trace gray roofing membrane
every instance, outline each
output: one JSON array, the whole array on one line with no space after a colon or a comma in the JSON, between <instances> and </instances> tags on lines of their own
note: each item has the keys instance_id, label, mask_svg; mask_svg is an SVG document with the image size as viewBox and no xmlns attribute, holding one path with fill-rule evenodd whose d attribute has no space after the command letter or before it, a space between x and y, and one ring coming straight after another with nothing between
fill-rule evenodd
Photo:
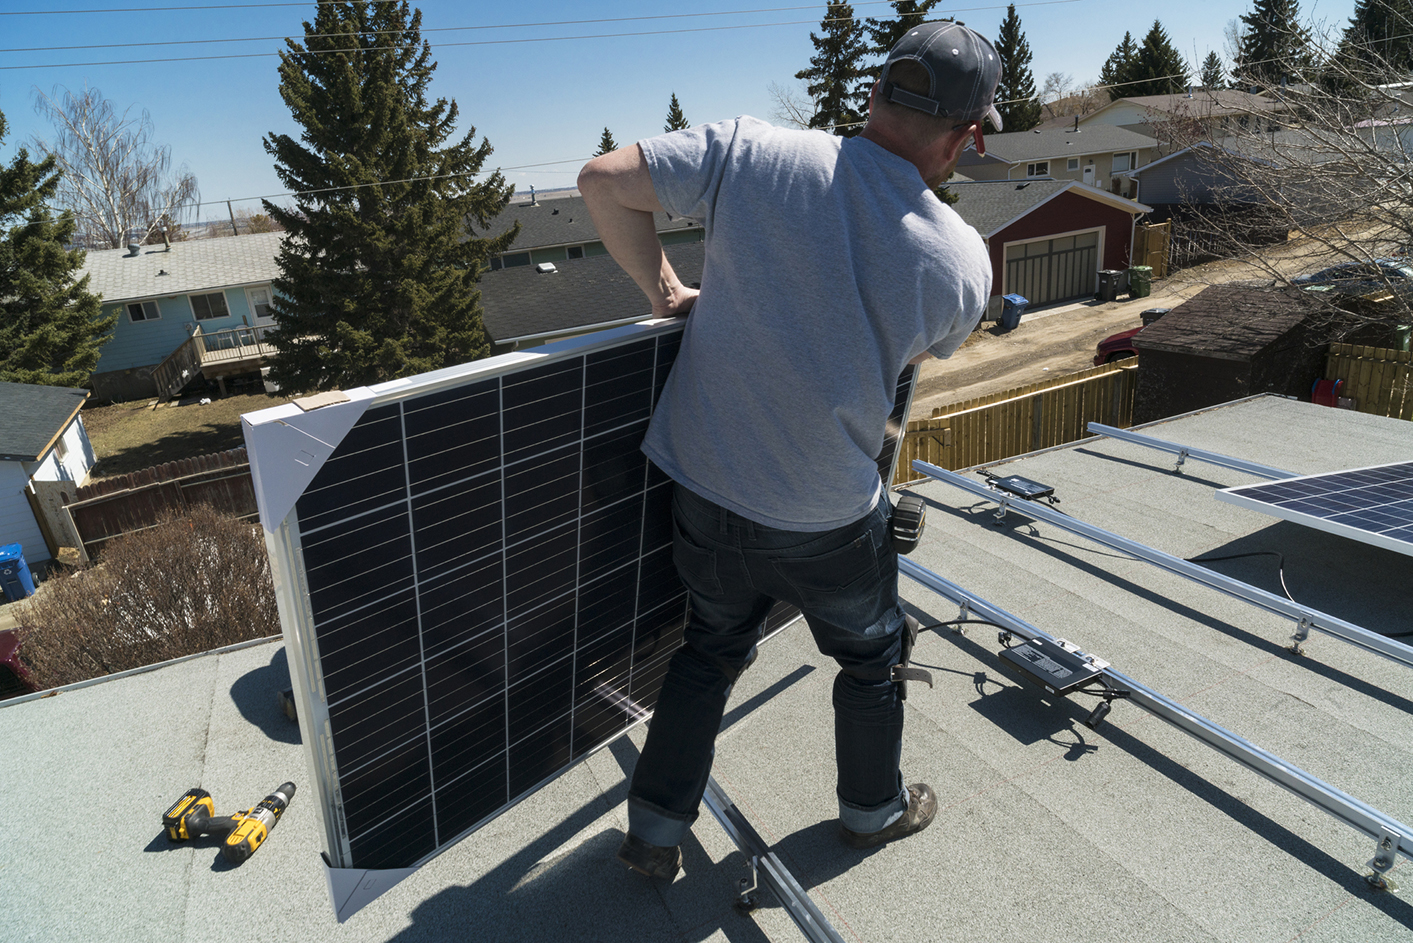
<instances>
[{"instance_id":1,"label":"gray roofing membrane","mask_svg":"<svg viewBox=\"0 0 1413 943\"><path fill-rule=\"evenodd\" d=\"M1119 702L1097 731L1082 725L1093 698L1044 702L1001 671L995 629L972 625L966 634L924 632L914 656L937 686L911 685L902 765L908 781L928 781L940 797L937 822L922 834L868 853L849 850L837 840L829 699L834 673L799 626L772 640L732 694L713 773L846 940L1386 942L1413 938L1413 908L1406 896L1374 891L1363 880L1374 842L1133 705ZM746 863L707 814L684 845L684 871L671 886L646 881L612 860L625 823L626 783L643 731L621 738L428 864L342 925L336 924L324 882L314 801L299 793L263 848L240 868L226 867L213 843L173 846L160 834L160 815L190 785L210 789L220 812L248 807L286 779L307 783L297 726L280 715L274 695L288 684L283 644L277 640L0 708L1 789L0 887L6 900L5 940L230 940L238 921L265 940L794 940L800 935L776 900L746 918L730 907ZM911 559L1037 626L1109 661L1120 671L1403 822L1413 821L1413 678L1408 669L1328 637L1312 636L1300 657L1286 651L1292 623L1012 511L997 526L989 504L944 483L914 485L929 504L927 534ZM1182 557L1270 550L1284 554L1285 580L1296 600L1382 633L1413 632L1405 596L1413 574L1409 558L1216 502L1214 490L1257 480L1240 472L1190 462L1175 474L1171 454L1097 437L990 467L1054 485L1067 514ZM1413 424L1265 396L1151 425L1149 435L1307 474L1405 459L1413 450ZM907 579L903 599L925 625L956 617L956 607ZM1281 592L1273 557L1209 564L1264 589ZM1406 887L1413 881L1404 861L1389 876Z\"/></svg>"}]
</instances>

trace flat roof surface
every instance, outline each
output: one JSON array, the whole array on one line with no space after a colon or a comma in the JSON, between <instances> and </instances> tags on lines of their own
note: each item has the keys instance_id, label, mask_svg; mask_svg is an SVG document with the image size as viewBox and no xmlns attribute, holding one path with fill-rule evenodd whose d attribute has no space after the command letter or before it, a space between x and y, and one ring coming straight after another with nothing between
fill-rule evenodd
<instances>
[{"instance_id":1,"label":"flat roof surface","mask_svg":"<svg viewBox=\"0 0 1413 943\"><path fill-rule=\"evenodd\" d=\"M972 625L966 635L923 633L914 660L932 670L937 687L910 686L903 772L938 792L939 817L929 831L879 850L853 852L837 841L830 696L834 672L799 625L771 641L737 685L717 747L714 775L846 940L971 941L1387 941L1413 938L1413 900L1369 889L1363 878L1375 842L1129 703L1119 702L1097 731L1083 726L1092 697L1047 705L1000 670L995 629ZM6 904L6 940L230 940L241 924L263 941L579 940L788 941L802 938L776 900L746 918L730 907L745 861L705 810L684 847L684 872L668 887L626 871L612 859L625 825L626 778L642 740L641 728L590 758L428 864L342 925L336 924L323 878L313 789L298 795L264 847L239 869L225 866L214 843L170 846L160 829L161 813L191 785L211 790L220 813L249 807L287 778L308 785L296 725L279 713L275 693L288 684L283 645L278 640L1 708L0 888ZM911 558L1042 629L1075 642L1125 673L1404 823L1413 822L1413 671L1317 632L1299 657L1285 650L1293 623L1013 512L998 527L987 502L933 481L915 488L930 504L925 540ZM1213 490L1256 479L1192 460L1176 475L1171 455L1112 440L1093 439L990 467L1052 484L1067 514L1183 557L1278 549L1291 595L1302 602L1379 632L1413 632L1407 601L1413 560L1217 502ZM1152 425L1149 434L1304 473L1405 459L1413 450L1413 424L1265 396ZM905 578L902 595L924 624L956 617L953 605ZM1211 564L1270 591L1281 591L1272 557ZM1406 861L1390 877L1413 885Z\"/></svg>"}]
</instances>

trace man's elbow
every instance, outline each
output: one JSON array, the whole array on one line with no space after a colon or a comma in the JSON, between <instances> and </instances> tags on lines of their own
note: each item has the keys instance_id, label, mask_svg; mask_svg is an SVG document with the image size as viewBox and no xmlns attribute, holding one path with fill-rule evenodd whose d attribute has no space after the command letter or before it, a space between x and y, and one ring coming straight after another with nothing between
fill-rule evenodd
<instances>
[{"instance_id":1,"label":"man's elbow","mask_svg":"<svg viewBox=\"0 0 1413 943\"><path fill-rule=\"evenodd\" d=\"M577 178L577 186L581 193L587 195L602 192L610 176L604 164L605 158L609 155L603 155L592 159L581 168Z\"/></svg>"}]
</instances>

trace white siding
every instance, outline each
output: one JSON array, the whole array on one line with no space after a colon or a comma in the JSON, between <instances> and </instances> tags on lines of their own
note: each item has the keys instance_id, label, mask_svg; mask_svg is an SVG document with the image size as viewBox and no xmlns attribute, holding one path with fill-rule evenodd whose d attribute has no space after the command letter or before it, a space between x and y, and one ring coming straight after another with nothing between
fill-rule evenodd
<instances>
[{"instance_id":1,"label":"white siding","mask_svg":"<svg viewBox=\"0 0 1413 943\"><path fill-rule=\"evenodd\" d=\"M49 552L24 492L29 478L20 462L0 462L0 545L21 543L24 556L30 566L50 559Z\"/></svg>"},{"instance_id":2,"label":"white siding","mask_svg":"<svg viewBox=\"0 0 1413 943\"><path fill-rule=\"evenodd\" d=\"M69 425L62 437L66 453L62 463L57 458L57 449L52 449L36 464L28 466L29 477L44 481L72 481L79 485L85 484L92 466L96 463L96 457L83 425L81 415Z\"/></svg>"}]
</instances>

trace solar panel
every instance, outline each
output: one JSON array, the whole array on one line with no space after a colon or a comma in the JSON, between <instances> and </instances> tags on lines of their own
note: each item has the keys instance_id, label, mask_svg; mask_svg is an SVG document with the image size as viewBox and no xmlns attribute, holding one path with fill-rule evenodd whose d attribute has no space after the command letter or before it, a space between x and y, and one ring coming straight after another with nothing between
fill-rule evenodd
<instances>
[{"instance_id":1,"label":"solar panel","mask_svg":"<svg viewBox=\"0 0 1413 943\"><path fill-rule=\"evenodd\" d=\"M680 343L681 321L637 325L342 394L315 409L289 404L242 417L271 558L304 741L321 806L331 895L341 920L434 856L650 715L671 654L682 644L688 600L671 560L671 484L638 449ZM911 367L900 379L879 472L890 482L915 374ZM771 633L799 617L794 609L777 605L766 623Z\"/></svg>"},{"instance_id":2,"label":"solar panel","mask_svg":"<svg viewBox=\"0 0 1413 943\"><path fill-rule=\"evenodd\" d=\"M1413 462L1402 462L1224 489L1215 494L1219 500L1405 554L1413 555Z\"/></svg>"}]
</instances>

